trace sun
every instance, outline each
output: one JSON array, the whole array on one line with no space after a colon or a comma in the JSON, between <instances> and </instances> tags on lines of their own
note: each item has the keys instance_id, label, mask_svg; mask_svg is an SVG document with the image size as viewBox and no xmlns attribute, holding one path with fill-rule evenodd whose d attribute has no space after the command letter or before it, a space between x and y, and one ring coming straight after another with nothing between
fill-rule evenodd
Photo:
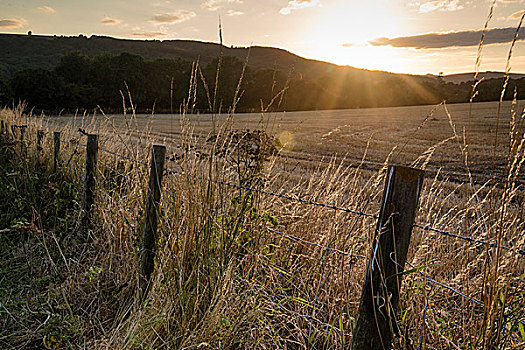
<instances>
[{"instance_id":1,"label":"sun","mask_svg":"<svg viewBox=\"0 0 525 350\"><path fill-rule=\"evenodd\" d=\"M396 56L396 60L390 59L394 55L399 55L400 50L389 47L375 47L369 44L370 40L380 37L390 37L402 34L407 29L405 23L400 18L400 12L396 1L374 0L364 0L362 1L341 1L326 7L314 25L309 25L308 32L311 44L309 50L312 56L319 57L327 61L344 65L350 65L362 68L370 68L394 71L406 71L405 60Z\"/></svg>"}]
</instances>

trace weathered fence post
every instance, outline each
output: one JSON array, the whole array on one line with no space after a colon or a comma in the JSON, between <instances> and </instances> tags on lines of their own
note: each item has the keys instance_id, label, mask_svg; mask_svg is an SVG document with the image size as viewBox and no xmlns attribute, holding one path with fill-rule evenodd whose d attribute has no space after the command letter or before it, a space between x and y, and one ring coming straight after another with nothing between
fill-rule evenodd
<instances>
[{"instance_id":1,"label":"weathered fence post","mask_svg":"<svg viewBox=\"0 0 525 350\"><path fill-rule=\"evenodd\" d=\"M151 275L154 268L154 263L158 218L158 212L160 201L161 191L161 185L164 169L164 164L166 152L166 147L161 145L154 145L152 151L148 191L142 241L142 245L140 253L139 291L139 298L141 302L144 300L149 290Z\"/></svg>"},{"instance_id":2,"label":"weathered fence post","mask_svg":"<svg viewBox=\"0 0 525 350\"><path fill-rule=\"evenodd\" d=\"M98 155L98 135L93 134L89 134L87 142L85 160L84 186L82 200L82 207L81 228L83 233L87 233L89 227L91 222L92 213L92 209L94 201L95 185L95 172Z\"/></svg>"},{"instance_id":3,"label":"weathered fence post","mask_svg":"<svg viewBox=\"0 0 525 350\"><path fill-rule=\"evenodd\" d=\"M53 172L56 172L58 167L58 162L60 147L60 132L55 132L53 133L54 147L54 155Z\"/></svg>"},{"instance_id":4,"label":"weathered fence post","mask_svg":"<svg viewBox=\"0 0 525 350\"><path fill-rule=\"evenodd\" d=\"M352 337L352 350L371 350L384 349L388 350L392 348L392 332L398 329L395 315L398 308L399 294L403 272L423 181L424 174L422 170L399 166L389 166L382 203L370 257L368 261L357 318Z\"/></svg>"}]
</instances>

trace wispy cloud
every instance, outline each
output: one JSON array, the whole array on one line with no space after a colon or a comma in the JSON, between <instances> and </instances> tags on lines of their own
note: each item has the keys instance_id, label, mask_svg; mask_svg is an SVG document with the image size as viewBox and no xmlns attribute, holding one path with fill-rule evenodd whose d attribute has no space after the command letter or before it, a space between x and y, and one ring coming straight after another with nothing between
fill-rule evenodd
<instances>
[{"instance_id":1,"label":"wispy cloud","mask_svg":"<svg viewBox=\"0 0 525 350\"><path fill-rule=\"evenodd\" d=\"M157 7L161 7L166 6L171 4L171 1L167 0L163 1L160 1L152 3L150 4L153 6Z\"/></svg>"},{"instance_id":2,"label":"wispy cloud","mask_svg":"<svg viewBox=\"0 0 525 350\"><path fill-rule=\"evenodd\" d=\"M230 10L228 10L227 15L230 16L239 16L244 15L244 12L240 11Z\"/></svg>"},{"instance_id":3,"label":"wispy cloud","mask_svg":"<svg viewBox=\"0 0 525 350\"><path fill-rule=\"evenodd\" d=\"M231 3L241 4L245 1L242 0L207 0L200 5L201 7L210 11L214 11L218 10L221 6L221 4L227 4L225 3L233 4Z\"/></svg>"},{"instance_id":4,"label":"wispy cloud","mask_svg":"<svg viewBox=\"0 0 525 350\"><path fill-rule=\"evenodd\" d=\"M464 7L459 0L434 0L430 1L422 1L419 5L419 12L424 13L435 11L455 11L463 9Z\"/></svg>"},{"instance_id":5,"label":"wispy cloud","mask_svg":"<svg viewBox=\"0 0 525 350\"><path fill-rule=\"evenodd\" d=\"M51 13L56 13L56 10L53 8L49 6L41 6L36 9L42 12Z\"/></svg>"},{"instance_id":6,"label":"wispy cloud","mask_svg":"<svg viewBox=\"0 0 525 350\"><path fill-rule=\"evenodd\" d=\"M178 10L170 13L156 14L151 18L150 22L156 24L170 24L177 23L189 20L197 15L192 11L182 10Z\"/></svg>"},{"instance_id":7,"label":"wispy cloud","mask_svg":"<svg viewBox=\"0 0 525 350\"><path fill-rule=\"evenodd\" d=\"M9 29L14 29L24 27L27 23L28 22L24 19L0 19L0 28Z\"/></svg>"},{"instance_id":8,"label":"wispy cloud","mask_svg":"<svg viewBox=\"0 0 525 350\"><path fill-rule=\"evenodd\" d=\"M123 22L122 21L121 19L112 18L108 17L104 17L104 18L100 20L101 23L105 25L112 26L117 25Z\"/></svg>"},{"instance_id":9,"label":"wispy cloud","mask_svg":"<svg viewBox=\"0 0 525 350\"><path fill-rule=\"evenodd\" d=\"M315 6L319 4L319 0L289 0L287 6L283 8L279 11L282 15L287 15L291 13L292 11L309 7L311 7Z\"/></svg>"},{"instance_id":10,"label":"wispy cloud","mask_svg":"<svg viewBox=\"0 0 525 350\"><path fill-rule=\"evenodd\" d=\"M129 34L132 36L137 37L143 37L150 38L166 36L168 34L161 32L138 32L136 33Z\"/></svg>"},{"instance_id":11,"label":"wispy cloud","mask_svg":"<svg viewBox=\"0 0 525 350\"><path fill-rule=\"evenodd\" d=\"M520 10L522 11L518 11L510 15L507 19L510 20L515 20L519 19L524 15L525 11L525 10Z\"/></svg>"},{"instance_id":12,"label":"wispy cloud","mask_svg":"<svg viewBox=\"0 0 525 350\"><path fill-rule=\"evenodd\" d=\"M475 31L464 31L441 33L432 33L410 36L391 38L377 38L368 42L374 46L386 46L401 47L423 49L434 49L452 47L458 47L477 46L481 37L482 31L478 30ZM484 44L499 44L512 42L517 28L509 27L507 28L495 28L487 30L484 40ZM522 26L519 33L518 41L525 41L525 30Z\"/></svg>"}]
</instances>

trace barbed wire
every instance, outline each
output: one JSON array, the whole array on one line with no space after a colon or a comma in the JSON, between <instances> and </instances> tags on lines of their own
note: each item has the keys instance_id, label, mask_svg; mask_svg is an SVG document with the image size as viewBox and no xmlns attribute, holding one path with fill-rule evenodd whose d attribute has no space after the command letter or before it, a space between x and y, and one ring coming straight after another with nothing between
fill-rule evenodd
<instances>
[{"instance_id":1,"label":"barbed wire","mask_svg":"<svg viewBox=\"0 0 525 350\"><path fill-rule=\"evenodd\" d=\"M143 161L127 156L121 154L107 149L102 147L99 147L99 151L100 150L104 152L120 158L123 159L128 160L137 164L145 165L145 166L149 165L148 162Z\"/></svg>"},{"instance_id":2,"label":"barbed wire","mask_svg":"<svg viewBox=\"0 0 525 350\"><path fill-rule=\"evenodd\" d=\"M449 232L449 231L437 229L428 225L415 224L412 226L422 229L426 231L430 231L454 238L459 239L473 243L481 244L490 246L491 248L498 247L498 244L488 242L481 240L463 236ZM521 255L525 257L525 249L514 249L506 246L500 245L499 248L512 252L516 252Z\"/></svg>"},{"instance_id":3,"label":"barbed wire","mask_svg":"<svg viewBox=\"0 0 525 350\"><path fill-rule=\"evenodd\" d=\"M112 171L118 175L123 177L127 179L129 181L137 184L139 185L143 185L141 184L143 183L138 180L134 179L130 176L119 171L108 165L104 163L102 163L102 166L111 171Z\"/></svg>"},{"instance_id":4,"label":"barbed wire","mask_svg":"<svg viewBox=\"0 0 525 350\"><path fill-rule=\"evenodd\" d=\"M287 194L279 193L238 184L226 181L216 180L179 171L166 167L165 172L169 174L181 175L185 176L189 175L195 178L213 182L219 184L234 188L241 189L272 196L309 205L335 210L356 215L376 219L380 217L376 214L367 213L361 210L356 210L352 209L301 198ZM429 224L425 225L417 223L413 226L424 230L439 233L445 236L478 244L486 245L493 248L499 246L496 244L469 237L464 236L430 226ZM139 164L147 166L148 163L110 150L99 146L100 150L111 155ZM525 256L525 249L516 249L501 245L500 248L508 251L517 253L522 256ZM75 141L65 140L61 140L61 142L66 142L74 145L86 147L86 145ZM286 233L280 234L289 235L291 239L300 240L300 238ZM49 140L54 138L46 136Z\"/></svg>"},{"instance_id":5,"label":"barbed wire","mask_svg":"<svg viewBox=\"0 0 525 350\"><path fill-rule=\"evenodd\" d=\"M434 279L421 271L412 264L410 262L406 261L406 262L410 267L418 272L418 274L422 276L433 284L439 285L440 286L451 291L456 294L474 303L483 307L483 303L468 296L460 292L452 287L442 283ZM395 261L394 262L397 264Z\"/></svg>"},{"instance_id":6,"label":"barbed wire","mask_svg":"<svg viewBox=\"0 0 525 350\"><path fill-rule=\"evenodd\" d=\"M344 212L366 217L377 219L380 217L375 214L370 214L362 211L318 202L311 200L303 199L295 196L259 189L253 187L241 185L226 181L210 179L206 177L200 177L196 175L190 174L190 176L230 187L251 191L301 203ZM491 247L497 247L496 244L456 234L430 226L430 225L415 224L413 225L426 231L430 231L454 238L464 240L472 243L476 243L490 246ZM140 164L147 165L147 163L122 155L118 153L100 148L104 151L113 155L136 162ZM508 251L516 252L522 256L525 256L525 249L515 249L504 246L499 247ZM169 174L183 175L185 176L189 174L166 167L165 171ZM296 241L301 239L290 234L290 239L293 236ZM280 234L289 235L286 233L282 233ZM273 229L267 228L269 230Z\"/></svg>"},{"instance_id":7,"label":"barbed wire","mask_svg":"<svg viewBox=\"0 0 525 350\"><path fill-rule=\"evenodd\" d=\"M243 189L277 197L302 203L345 212L367 217L378 219L379 215L366 213L365 212L337 206L304 199L285 194L276 193L247 186L235 184L234 183L218 180L211 180L201 176L200 178L220 184L236 188ZM497 247L497 244L486 242L482 240L466 237L433 227L429 225L414 224L413 226L420 228L426 231L432 231L447 236L471 242L490 246L491 247ZM525 249L515 249L504 246L499 247L505 250L515 252L525 257ZM165 170L169 173L181 175L186 175L185 173L167 168Z\"/></svg>"},{"instance_id":8,"label":"barbed wire","mask_svg":"<svg viewBox=\"0 0 525 350\"><path fill-rule=\"evenodd\" d=\"M424 171L430 175L437 177L438 180L462 184L469 184L473 186L483 186L494 180L493 177L487 177L479 174L456 172L443 172L441 168L428 168ZM363 170L371 170L378 171L385 167L385 163L377 161L362 159L350 159L340 155L331 156L332 157L339 162L344 161L348 163L352 162L357 163L351 167L357 168L361 168L361 165L367 165L372 166ZM317 161L325 164L330 163L324 160L329 157L321 155ZM138 133L143 136L148 136L144 133ZM129 161L137 161L131 158L130 157ZM470 180L465 180L466 176L470 178ZM497 183L492 185L500 187ZM523 185L523 180L519 182ZM113 152L108 150L109 153ZM28 131L30 132L34 134L34 132Z\"/></svg>"},{"instance_id":9,"label":"barbed wire","mask_svg":"<svg viewBox=\"0 0 525 350\"><path fill-rule=\"evenodd\" d=\"M332 329L342 335L346 337L352 337L352 335L346 333L342 330L335 326L322 321L315 317L310 315L305 315L289 309L284 306L281 299L277 295L272 295L266 291L264 287L255 285L255 283L252 283L241 277L237 274L234 275L242 282L248 285L253 287L264 294L270 299L274 299L279 307L286 312L294 315L298 317L313 321L327 328Z\"/></svg>"},{"instance_id":10,"label":"barbed wire","mask_svg":"<svg viewBox=\"0 0 525 350\"><path fill-rule=\"evenodd\" d=\"M344 212L371 218L378 219L378 215L368 213L361 211L323 203L298 197L292 195L274 192L237 184L228 181L216 180L185 173L174 169L166 168L166 173L170 174L187 175L230 187L247 190L301 203ZM269 232L281 235L295 241L308 245L313 246L343 255L348 256L362 258L367 258L366 256L355 254L309 241L294 235L256 223L241 219L243 223L261 228ZM445 236L491 247L498 247L498 245L493 243L449 232L445 230L434 228L428 224L424 225L417 223L413 226L421 229L438 233ZM482 302L468 296L452 287L434 279L427 274L416 269L418 273L431 283L446 289L463 298L483 308L484 304ZM277 304L286 311L295 314L296 316L310 320L332 329L347 336L343 331L310 315L303 315L294 311L285 308L281 303ZM99 150L117 157L139 164L148 166L147 162L142 161L124 155L99 146ZM140 184L142 183L106 164L102 163L102 166L135 183ZM525 256L525 249L515 249L500 245L499 248L516 253ZM87 145L71 140L59 140L63 143L68 143L77 146L86 147ZM224 213L218 213L221 215L225 215L233 219L239 219ZM407 262L411 267L415 269L414 265ZM45 136L47 138L53 140L53 137ZM173 191L168 193L174 195ZM276 297L265 293L271 297Z\"/></svg>"},{"instance_id":11,"label":"barbed wire","mask_svg":"<svg viewBox=\"0 0 525 350\"><path fill-rule=\"evenodd\" d=\"M223 185L239 189L244 189L250 191L268 195L280 198L298 202L304 204L322 207L327 209L331 209L344 212L377 219L379 215L371 214L358 210L355 210L348 208L317 202L312 200L304 199L286 194L278 193L266 190L258 189L253 187L237 184L231 182L219 180L210 179L205 177L201 177L190 175L191 176ZM170 174L184 175L188 174L179 171L168 168L166 168L166 172Z\"/></svg>"},{"instance_id":12,"label":"barbed wire","mask_svg":"<svg viewBox=\"0 0 525 350\"><path fill-rule=\"evenodd\" d=\"M244 219L242 219L242 223L249 225L258 227L266 230L273 233L284 236L292 240L303 243L307 245L313 246L332 252L347 256L361 258L367 258L366 256L362 255L355 254L326 246L306 240L295 235L290 234L279 230L270 228L264 225L255 223ZM223 215L235 220L239 219L228 214L222 212L218 212L219 215Z\"/></svg>"}]
</instances>

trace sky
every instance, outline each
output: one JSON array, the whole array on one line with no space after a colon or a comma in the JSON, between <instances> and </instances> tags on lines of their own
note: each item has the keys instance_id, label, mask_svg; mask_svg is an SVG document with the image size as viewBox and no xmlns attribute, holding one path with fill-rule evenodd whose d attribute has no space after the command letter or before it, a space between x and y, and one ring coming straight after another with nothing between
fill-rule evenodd
<instances>
[{"instance_id":1,"label":"sky","mask_svg":"<svg viewBox=\"0 0 525 350\"><path fill-rule=\"evenodd\" d=\"M0 0L0 33L26 33L31 30L34 35L103 35L131 39L188 39L215 42L219 40L218 30L219 18L222 24L224 45L243 46L258 45L282 48L304 57L367 69L416 74L449 74L474 71L479 42L493 0L99 0ZM525 0L497 0L489 23L482 52L481 70L505 70L512 40L525 8ZM525 29L521 28L513 50L510 65L512 73L525 73Z\"/></svg>"}]
</instances>

